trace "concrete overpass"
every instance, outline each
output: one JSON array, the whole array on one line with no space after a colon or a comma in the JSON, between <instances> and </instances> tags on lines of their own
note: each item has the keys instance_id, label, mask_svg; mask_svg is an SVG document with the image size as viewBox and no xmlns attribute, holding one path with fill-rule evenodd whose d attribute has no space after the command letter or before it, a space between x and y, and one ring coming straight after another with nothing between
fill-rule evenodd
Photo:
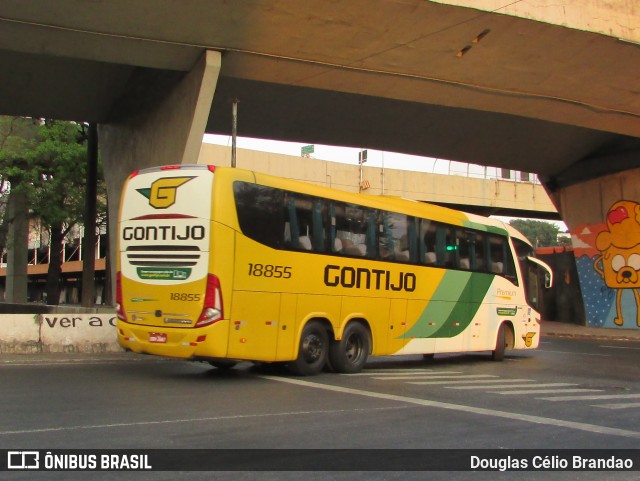
<instances>
[{"instance_id":1,"label":"concrete overpass","mask_svg":"<svg viewBox=\"0 0 640 481\"><path fill-rule=\"evenodd\" d=\"M602 225L609 209L619 199L640 199L640 97L636 88L640 72L640 13L633 0L602 2L595 0L535 0L498 3L494 0L425 1L421 0L289 0L201 1L157 0L81 2L74 0L4 0L0 5L0 114L56 117L100 123L101 153L106 164L113 220L120 183L132 168L153 164L196 161L204 132L230 133L230 100L240 99L240 135L372 148L483 164L537 173L551 192L567 225L574 228Z\"/></svg>"},{"instance_id":2,"label":"concrete overpass","mask_svg":"<svg viewBox=\"0 0 640 481\"><path fill-rule=\"evenodd\" d=\"M155 123L153 131L165 130L177 139L176 115L191 116L197 101L208 132L230 133L230 99L240 99L240 134L248 136L367 147L491 165L539 173L553 190L591 177L633 168L640 137L640 104L635 83L640 76L639 13L629 1L603 3L592 0L564 2L537 1L500 8L500 2L490 0L446 2L417 0L281 1L202 1L188 4L175 0L156 0L91 2L31 0L4 0L0 6L0 59L5 67L0 74L0 113L94 121L110 127L136 123L140 139L143 124ZM208 77L202 75L204 52L221 52L209 58Z\"/></svg>"},{"instance_id":3,"label":"concrete overpass","mask_svg":"<svg viewBox=\"0 0 640 481\"><path fill-rule=\"evenodd\" d=\"M364 164L362 177L364 185L363 192L370 195L383 195L401 197L437 204L486 216L494 215L512 217L526 217L544 219L559 219L557 210L543 186L539 182L477 177L462 174L450 175L385 168ZM352 192L360 192L360 169L358 165L245 149L237 149L237 167ZM231 148L204 142L197 163L224 166L231 166Z\"/></svg>"}]
</instances>

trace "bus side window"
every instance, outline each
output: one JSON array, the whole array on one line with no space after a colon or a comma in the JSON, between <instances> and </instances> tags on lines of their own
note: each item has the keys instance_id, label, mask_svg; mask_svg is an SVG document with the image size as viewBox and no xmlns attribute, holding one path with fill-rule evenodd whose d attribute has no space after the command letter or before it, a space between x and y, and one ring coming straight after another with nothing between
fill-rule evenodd
<instances>
[{"instance_id":1,"label":"bus side window","mask_svg":"<svg viewBox=\"0 0 640 481\"><path fill-rule=\"evenodd\" d=\"M283 199L283 190L254 184L246 182L236 181L234 185L234 195L240 230L251 239L276 249L283 248L283 232L285 232L285 218L282 211Z\"/></svg>"},{"instance_id":2,"label":"bus side window","mask_svg":"<svg viewBox=\"0 0 640 481\"><path fill-rule=\"evenodd\" d=\"M335 215L332 220L332 224L331 229L335 228L335 238L333 242L333 250L337 253L342 253L349 256L365 257L369 257L374 250L371 245L371 236L375 237L375 219L372 225L370 217L374 214L374 210L351 204L336 202L333 207Z\"/></svg>"},{"instance_id":3,"label":"bus side window","mask_svg":"<svg viewBox=\"0 0 640 481\"><path fill-rule=\"evenodd\" d=\"M413 219L403 214L389 212L383 211L380 216L380 226L379 251L380 259L388 261L408 262L415 258L415 229L413 226Z\"/></svg>"},{"instance_id":4,"label":"bus side window","mask_svg":"<svg viewBox=\"0 0 640 481\"><path fill-rule=\"evenodd\" d=\"M437 265L443 267L452 268L456 268L458 265L457 259L458 255L457 251L458 247L456 241L454 228L443 224L438 224L436 231L436 247Z\"/></svg>"},{"instance_id":5,"label":"bus side window","mask_svg":"<svg viewBox=\"0 0 640 481\"><path fill-rule=\"evenodd\" d=\"M436 265L437 261L436 246L436 230L437 226L435 222L424 219L420 219L420 224L419 259L426 265Z\"/></svg>"},{"instance_id":6,"label":"bus side window","mask_svg":"<svg viewBox=\"0 0 640 481\"><path fill-rule=\"evenodd\" d=\"M482 232L473 232L471 235L470 243L473 252L472 257L472 270L479 272L486 272L486 264L485 259L486 255L486 251L485 247L486 243L486 235Z\"/></svg>"},{"instance_id":7,"label":"bus side window","mask_svg":"<svg viewBox=\"0 0 640 481\"><path fill-rule=\"evenodd\" d=\"M457 260L458 267L463 270L472 270L472 254L470 246L469 232L458 229L456 229L456 240L455 238L456 247L455 251Z\"/></svg>"},{"instance_id":8,"label":"bus side window","mask_svg":"<svg viewBox=\"0 0 640 481\"><path fill-rule=\"evenodd\" d=\"M504 240L500 237L496 236L491 236L489 239L490 261L490 272L496 274L505 274L505 244Z\"/></svg>"},{"instance_id":9,"label":"bus side window","mask_svg":"<svg viewBox=\"0 0 640 481\"><path fill-rule=\"evenodd\" d=\"M515 263L506 237L494 235L488 237L489 247L489 271L494 274L502 275L517 285L518 285L515 269Z\"/></svg>"},{"instance_id":10,"label":"bus side window","mask_svg":"<svg viewBox=\"0 0 640 481\"><path fill-rule=\"evenodd\" d=\"M287 220L284 233L285 242L292 250L304 250L318 252L325 252L325 237L326 231L323 224L326 211L324 204L321 200L302 194L286 192L286 208Z\"/></svg>"}]
</instances>

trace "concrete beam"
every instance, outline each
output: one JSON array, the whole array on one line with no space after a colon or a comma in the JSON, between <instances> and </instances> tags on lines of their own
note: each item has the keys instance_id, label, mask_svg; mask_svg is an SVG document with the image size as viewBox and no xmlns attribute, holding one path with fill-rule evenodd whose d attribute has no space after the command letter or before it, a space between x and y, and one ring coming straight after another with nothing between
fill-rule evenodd
<instances>
[{"instance_id":1,"label":"concrete beam","mask_svg":"<svg viewBox=\"0 0 640 481\"><path fill-rule=\"evenodd\" d=\"M488 215L521 215L539 218L558 218L556 210L543 186L539 184L507 181L499 179L487 179L400 170L370 166L364 166L363 178L367 183L366 194L394 196L435 203L466 211ZM351 192L359 192L359 166L349 164L242 149L238 149L238 167ZM204 142L198 163L230 166L230 148Z\"/></svg>"},{"instance_id":2,"label":"concrete beam","mask_svg":"<svg viewBox=\"0 0 640 481\"><path fill-rule=\"evenodd\" d=\"M128 175L134 170L159 165L197 162L221 66L221 53L214 51L205 51L192 70L185 75L174 73L169 74L140 69L132 77L124 94L114 107L108 122L99 126L100 147L105 167L105 179L107 184L110 242L110 255L115 256L118 234L117 223L122 185ZM111 262L111 284L115 286L115 262ZM149 90L147 82L154 79Z\"/></svg>"}]
</instances>

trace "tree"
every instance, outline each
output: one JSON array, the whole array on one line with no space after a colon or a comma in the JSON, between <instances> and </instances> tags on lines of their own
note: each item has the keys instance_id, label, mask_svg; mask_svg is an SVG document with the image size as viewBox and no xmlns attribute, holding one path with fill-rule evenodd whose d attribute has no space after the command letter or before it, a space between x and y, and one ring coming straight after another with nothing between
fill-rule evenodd
<instances>
[{"instance_id":1,"label":"tree","mask_svg":"<svg viewBox=\"0 0 640 481\"><path fill-rule=\"evenodd\" d=\"M9 222L11 221L6 214L11 194L20 192L21 190L29 196L33 195L33 176L29 164L29 152L35 148L38 128L38 122L33 119L20 117L0 116L0 255L5 251Z\"/></svg>"},{"instance_id":2,"label":"tree","mask_svg":"<svg viewBox=\"0 0 640 481\"><path fill-rule=\"evenodd\" d=\"M85 202L85 188L87 169L86 125L69 122L46 120L39 130L38 143L32 154L32 164L38 168L38 183L36 187L38 194L33 203L33 209L50 231L50 253L47 283L47 303L57 305L60 294L60 287L62 259L61 255L64 238L83 217ZM98 210L103 213L107 210L104 203L99 203ZM102 185L101 193L105 193Z\"/></svg>"},{"instance_id":3,"label":"tree","mask_svg":"<svg viewBox=\"0 0 640 481\"><path fill-rule=\"evenodd\" d=\"M558 246L558 241L557 239L560 228L553 223L528 219L514 219L508 223L527 237L534 247Z\"/></svg>"},{"instance_id":4,"label":"tree","mask_svg":"<svg viewBox=\"0 0 640 481\"><path fill-rule=\"evenodd\" d=\"M38 217L49 232L50 256L47 283L47 299L50 304L59 303L63 242L65 237L82 218L85 204L85 189L87 166L86 125L77 123L52 120L36 120L11 117L0 117L0 142L4 141L0 146L0 180L8 180L11 191L22 189L28 192L28 203L33 215ZM98 187L98 207L99 217L106 218L106 213L104 180ZM102 223L100 218L96 224Z\"/></svg>"}]
</instances>

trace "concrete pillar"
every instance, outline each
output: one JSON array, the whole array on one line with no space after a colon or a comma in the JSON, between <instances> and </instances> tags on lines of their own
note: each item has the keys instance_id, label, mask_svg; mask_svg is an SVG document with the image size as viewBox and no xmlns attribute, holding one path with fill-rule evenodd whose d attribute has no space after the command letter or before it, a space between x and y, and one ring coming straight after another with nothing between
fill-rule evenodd
<instances>
[{"instance_id":1,"label":"concrete pillar","mask_svg":"<svg viewBox=\"0 0 640 481\"><path fill-rule=\"evenodd\" d=\"M221 53L214 51L205 51L192 70L186 74L174 72L158 72L139 70L132 77L125 93L113 110L110 121L99 126L100 147L103 160L108 198L109 236L111 259L111 285L115 286L115 261L117 237L117 223L122 183L133 170L158 165L185 163L197 163L221 65Z\"/></svg>"},{"instance_id":2,"label":"concrete pillar","mask_svg":"<svg viewBox=\"0 0 640 481\"><path fill-rule=\"evenodd\" d=\"M561 188L555 196L562 218L570 229L587 321L587 325L597 327L640 329L640 167ZM561 276L556 282L565 282Z\"/></svg>"},{"instance_id":3,"label":"concrete pillar","mask_svg":"<svg viewBox=\"0 0 640 481\"><path fill-rule=\"evenodd\" d=\"M7 240L7 274L6 279L5 302L10 303L27 303L27 281L28 245L28 205L26 193L20 189L16 189L11 192L7 209L7 214L9 219L9 224Z\"/></svg>"}]
</instances>

